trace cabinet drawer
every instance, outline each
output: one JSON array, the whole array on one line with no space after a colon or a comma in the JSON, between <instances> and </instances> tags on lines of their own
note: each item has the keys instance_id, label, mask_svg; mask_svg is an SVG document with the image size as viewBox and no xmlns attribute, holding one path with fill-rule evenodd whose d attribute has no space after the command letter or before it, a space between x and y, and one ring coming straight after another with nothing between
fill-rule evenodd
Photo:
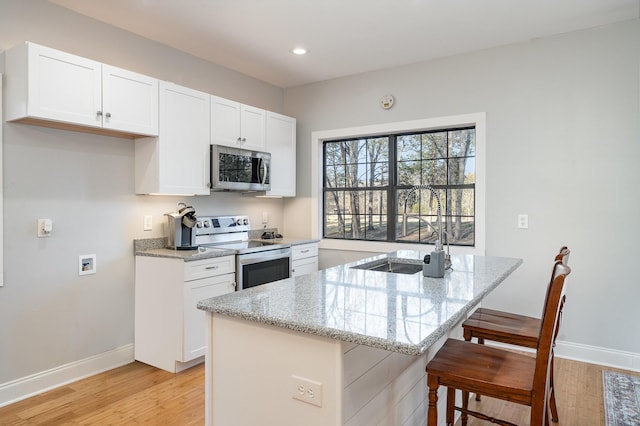
<instances>
[{"instance_id":1,"label":"cabinet drawer","mask_svg":"<svg viewBox=\"0 0 640 426\"><path fill-rule=\"evenodd\" d=\"M188 281L224 274L235 272L235 256L225 256L195 261L184 262L184 281Z\"/></svg>"},{"instance_id":2,"label":"cabinet drawer","mask_svg":"<svg viewBox=\"0 0 640 426\"><path fill-rule=\"evenodd\" d=\"M293 260L306 258L316 256L318 256L318 244L314 243L315 244L310 244L296 245L292 246L292 258Z\"/></svg>"}]
</instances>

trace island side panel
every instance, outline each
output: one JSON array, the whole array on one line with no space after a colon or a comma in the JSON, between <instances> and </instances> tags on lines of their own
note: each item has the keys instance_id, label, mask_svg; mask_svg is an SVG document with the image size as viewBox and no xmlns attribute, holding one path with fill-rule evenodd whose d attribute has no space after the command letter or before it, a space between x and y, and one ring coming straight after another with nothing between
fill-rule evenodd
<instances>
[{"instance_id":1,"label":"island side panel","mask_svg":"<svg viewBox=\"0 0 640 426\"><path fill-rule=\"evenodd\" d=\"M301 424L308 426L334 426L342 422L342 347L339 341L215 314L207 313L208 347L206 361L206 425L224 426L232 424L276 424L280 426L297 426ZM292 375L322 383L322 407L293 399L292 395L296 389Z\"/></svg>"},{"instance_id":2,"label":"island side panel","mask_svg":"<svg viewBox=\"0 0 640 426\"><path fill-rule=\"evenodd\" d=\"M344 359L343 424L347 426L390 425L407 426L424 425L426 421L427 405L426 365L448 338L462 339L462 331L459 322L446 334L419 356L411 356L370 347L348 343L343 344ZM438 411L444 414L446 406L446 388L442 386L439 390ZM441 424L444 425L444 416L440 416Z\"/></svg>"}]
</instances>

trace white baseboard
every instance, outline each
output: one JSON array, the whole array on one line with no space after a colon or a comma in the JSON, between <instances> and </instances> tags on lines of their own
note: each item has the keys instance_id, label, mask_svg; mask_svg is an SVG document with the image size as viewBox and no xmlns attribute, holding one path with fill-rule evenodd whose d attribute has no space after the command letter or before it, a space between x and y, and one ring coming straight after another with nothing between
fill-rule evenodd
<instances>
[{"instance_id":1,"label":"white baseboard","mask_svg":"<svg viewBox=\"0 0 640 426\"><path fill-rule=\"evenodd\" d=\"M45 371L11 381L0 385L0 407L2 407L66 384L130 363L134 361L134 352L133 343L122 347Z\"/></svg>"},{"instance_id":2,"label":"white baseboard","mask_svg":"<svg viewBox=\"0 0 640 426\"><path fill-rule=\"evenodd\" d=\"M593 346L557 340L555 348L555 356L559 358L563 358L626 370L640 372L640 354ZM486 341L486 345L515 349L526 352L533 352L536 350L492 341Z\"/></svg>"},{"instance_id":3,"label":"white baseboard","mask_svg":"<svg viewBox=\"0 0 640 426\"><path fill-rule=\"evenodd\" d=\"M557 341L555 351L556 357L564 358L626 370L640 372L640 353L635 353L581 344L562 341Z\"/></svg>"}]
</instances>

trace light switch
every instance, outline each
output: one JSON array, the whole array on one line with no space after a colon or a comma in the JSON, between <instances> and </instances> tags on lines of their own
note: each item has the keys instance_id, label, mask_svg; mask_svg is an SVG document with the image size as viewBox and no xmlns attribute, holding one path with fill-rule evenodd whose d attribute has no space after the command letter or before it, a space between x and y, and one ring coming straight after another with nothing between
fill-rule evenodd
<instances>
[{"instance_id":1,"label":"light switch","mask_svg":"<svg viewBox=\"0 0 640 426\"><path fill-rule=\"evenodd\" d=\"M143 219L143 231L152 231L153 226L152 225L152 216L150 215L145 215Z\"/></svg>"},{"instance_id":2,"label":"light switch","mask_svg":"<svg viewBox=\"0 0 640 426\"><path fill-rule=\"evenodd\" d=\"M528 229L528 215L526 214L519 214L518 217L518 229Z\"/></svg>"}]
</instances>

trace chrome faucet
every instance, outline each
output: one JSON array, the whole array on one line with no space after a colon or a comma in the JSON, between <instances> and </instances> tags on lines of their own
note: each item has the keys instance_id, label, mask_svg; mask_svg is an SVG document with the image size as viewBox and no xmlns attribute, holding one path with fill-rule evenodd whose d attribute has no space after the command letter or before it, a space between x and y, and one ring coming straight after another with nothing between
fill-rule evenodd
<instances>
[{"instance_id":1,"label":"chrome faucet","mask_svg":"<svg viewBox=\"0 0 640 426\"><path fill-rule=\"evenodd\" d=\"M424 222L429 226L434 229L438 236L436 243L436 250L442 250L443 232L442 221L441 204L440 199L438 194L433 187L429 185L414 185L409 191L406 196L404 201L403 212L403 234L405 237L407 232L406 228L407 220L406 221L407 215L406 211L407 209L407 204L417 190L422 190L422 189L430 191L432 195L436 198L437 206L437 212L438 230L432 224L428 222Z\"/></svg>"},{"instance_id":2,"label":"chrome faucet","mask_svg":"<svg viewBox=\"0 0 640 426\"><path fill-rule=\"evenodd\" d=\"M429 222L427 221L424 222L433 229L437 234L437 238L434 252L438 253L443 252L443 239L444 229L442 219L441 202L438 194L432 186L422 184L412 186L412 187L407 194L404 201L403 212L403 235L406 236L407 228L407 215L406 211L408 202L417 190L428 190L436 198L437 208L436 212L437 214L438 230ZM444 270L451 268L451 262L449 250L449 242L447 239L447 252L444 258Z\"/></svg>"}]
</instances>

